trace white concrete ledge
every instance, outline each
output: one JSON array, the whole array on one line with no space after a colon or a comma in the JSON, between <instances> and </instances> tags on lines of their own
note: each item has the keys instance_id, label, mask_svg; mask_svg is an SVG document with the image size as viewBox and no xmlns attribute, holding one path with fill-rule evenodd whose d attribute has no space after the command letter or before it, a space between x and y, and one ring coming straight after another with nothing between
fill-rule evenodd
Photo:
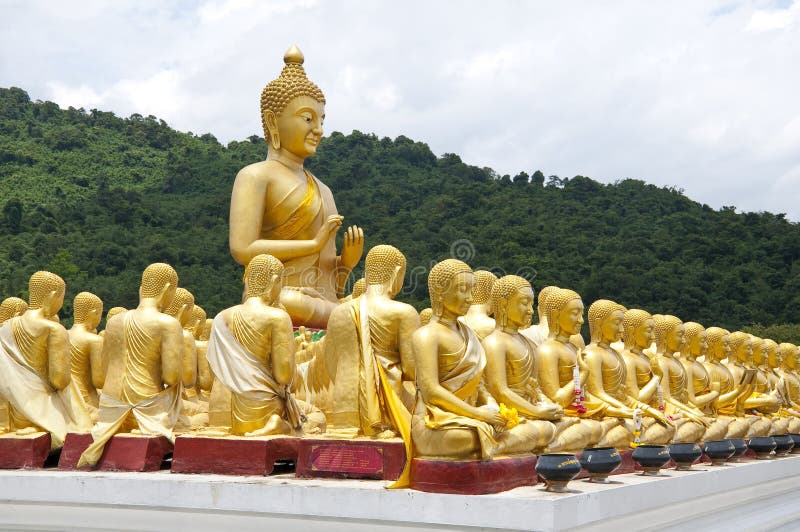
<instances>
[{"instance_id":1,"label":"white concrete ledge","mask_svg":"<svg viewBox=\"0 0 800 532\"><path fill-rule=\"evenodd\" d=\"M800 486L800 456L766 461L755 461L721 467L704 466L705 471L687 472L666 471L667 476L654 478L631 475L612 476L613 485L597 485L578 480L570 484L574 493L559 495L544 492L541 486L519 488L497 495L469 496L424 493L408 490L386 490L383 482L348 480L299 480L288 474L265 477L236 477L158 473L98 473L47 471L0 471L0 529L75 530L221 530L271 530L380 531L492 529L515 530L560 530L579 527L597 530L665 529L726 530L763 530L800 525L800 506L797 502Z\"/></svg>"}]
</instances>

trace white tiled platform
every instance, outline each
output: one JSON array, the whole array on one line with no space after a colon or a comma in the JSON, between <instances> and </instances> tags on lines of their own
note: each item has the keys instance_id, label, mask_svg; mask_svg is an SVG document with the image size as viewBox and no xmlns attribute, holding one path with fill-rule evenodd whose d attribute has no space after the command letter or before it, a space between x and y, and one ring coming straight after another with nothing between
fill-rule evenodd
<instances>
[{"instance_id":1,"label":"white tiled platform","mask_svg":"<svg viewBox=\"0 0 800 532\"><path fill-rule=\"evenodd\" d=\"M612 485L598 485L580 481L571 482L572 494L559 495L544 492L541 486L519 488L497 495L463 496L384 489L384 482L347 480L298 480L287 474L264 477L231 477L208 475L178 475L164 471L153 473L98 473L45 471L0 471L0 530L160 530L201 532L206 530L349 531L474 530L563 530L578 527L591 530L800 530L800 456L767 461L752 461L720 467L705 466L696 472L664 471L669 476L645 477L631 474L612 477Z\"/></svg>"}]
</instances>

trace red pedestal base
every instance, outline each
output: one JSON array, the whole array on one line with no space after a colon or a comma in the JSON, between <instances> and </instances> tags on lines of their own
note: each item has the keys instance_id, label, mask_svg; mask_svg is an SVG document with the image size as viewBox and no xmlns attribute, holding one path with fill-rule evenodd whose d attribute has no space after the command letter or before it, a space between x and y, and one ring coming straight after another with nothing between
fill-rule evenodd
<instances>
[{"instance_id":1,"label":"red pedestal base","mask_svg":"<svg viewBox=\"0 0 800 532\"><path fill-rule=\"evenodd\" d=\"M22 436L13 434L0 435L0 469L34 469L43 468L50 452L51 442L51 437L49 433L37 433Z\"/></svg>"},{"instance_id":2,"label":"red pedestal base","mask_svg":"<svg viewBox=\"0 0 800 532\"><path fill-rule=\"evenodd\" d=\"M500 458L489 461L441 461L421 459L413 459L411 469L411 488L427 492L473 495L497 493L518 487L534 485L539 481L535 468L538 456L532 455L523 457Z\"/></svg>"},{"instance_id":3,"label":"red pedestal base","mask_svg":"<svg viewBox=\"0 0 800 532\"><path fill-rule=\"evenodd\" d=\"M176 440L172 461L171 472L176 473L200 473L242 475L267 475L272 473L276 460L297 460L299 438L287 437L259 438L220 438L189 436L179 436Z\"/></svg>"},{"instance_id":4,"label":"red pedestal base","mask_svg":"<svg viewBox=\"0 0 800 532\"><path fill-rule=\"evenodd\" d=\"M63 470L72 470L76 468L81 455L84 451L93 441L91 434L87 433L68 433L65 439L65 441L58 464L58 469Z\"/></svg>"},{"instance_id":5,"label":"red pedestal base","mask_svg":"<svg viewBox=\"0 0 800 532\"><path fill-rule=\"evenodd\" d=\"M173 446L167 438L159 436L124 434L114 435L106 445L103 453L95 469L106 471L127 471L142 472L159 470L165 456L172 451ZM75 469L80 456L93 440L90 434L75 434L69 433L65 441L65 445L58 465L59 469Z\"/></svg>"},{"instance_id":6,"label":"red pedestal base","mask_svg":"<svg viewBox=\"0 0 800 532\"><path fill-rule=\"evenodd\" d=\"M296 476L302 478L355 478L385 480L395 480L400 476L406 461L404 443L398 440L345 440L301 439L298 446L298 456L296 466Z\"/></svg>"}]
</instances>

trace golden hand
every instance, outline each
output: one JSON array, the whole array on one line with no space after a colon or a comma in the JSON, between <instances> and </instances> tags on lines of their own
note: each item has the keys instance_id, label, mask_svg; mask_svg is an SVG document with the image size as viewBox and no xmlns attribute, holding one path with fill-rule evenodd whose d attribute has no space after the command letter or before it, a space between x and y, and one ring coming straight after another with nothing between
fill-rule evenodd
<instances>
[{"instance_id":1,"label":"golden hand","mask_svg":"<svg viewBox=\"0 0 800 532\"><path fill-rule=\"evenodd\" d=\"M363 230L359 227L354 225L349 227L344 235L343 245L341 255L341 266L347 269L351 269L357 265L363 254L364 242L364 237Z\"/></svg>"},{"instance_id":2,"label":"golden hand","mask_svg":"<svg viewBox=\"0 0 800 532\"><path fill-rule=\"evenodd\" d=\"M330 215L319 229L313 240L318 251L323 248L331 237L335 236L342 224L343 216L339 215Z\"/></svg>"}]
</instances>

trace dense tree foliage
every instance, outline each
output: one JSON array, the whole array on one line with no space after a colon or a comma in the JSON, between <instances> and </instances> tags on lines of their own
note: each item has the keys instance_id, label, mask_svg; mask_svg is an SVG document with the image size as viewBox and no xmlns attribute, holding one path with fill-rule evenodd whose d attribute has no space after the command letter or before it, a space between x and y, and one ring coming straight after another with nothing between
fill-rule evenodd
<instances>
[{"instance_id":1,"label":"dense tree foliage","mask_svg":"<svg viewBox=\"0 0 800 532\"><path fill-rule=\"evenodd\" d=\"M472 266L525 275L538 287L553 284L575 288L588 303L600 297L710 325L734 328L800 323L800 227L776 213L737 213L731 206L716 210L688 199L681 191L629 179L605 185L583 176L563 178L531 170L512 177L464 164L456 154L434 155L426 144L401 136L393 140L355 131L347 136L336 132L325 138L307 166L333 190L346 223L364 226L368 246L389 242L405 252L409 261L406 292L400 297L420 308L427 305L426 272L432 263L452 255L466 259ZM211 315L239 300L241 268L232 261L227 246L227 222L231 185L238 169L265 157L266 143L258 136L223 146L212 136L177 132L153 116L121 118L109 112L62 109L52 102L31 102L24 90L0 88L0 295L25 295L28 276L37 269L50 269L68 280L68 299L63 317L69 322L71 297L80 290L94 291L110 305L135 306L140 271L152 261L173 263L184 284ZM796 326L773 328L775 339L800 341Z\"/></svg>"}]
</instances>

